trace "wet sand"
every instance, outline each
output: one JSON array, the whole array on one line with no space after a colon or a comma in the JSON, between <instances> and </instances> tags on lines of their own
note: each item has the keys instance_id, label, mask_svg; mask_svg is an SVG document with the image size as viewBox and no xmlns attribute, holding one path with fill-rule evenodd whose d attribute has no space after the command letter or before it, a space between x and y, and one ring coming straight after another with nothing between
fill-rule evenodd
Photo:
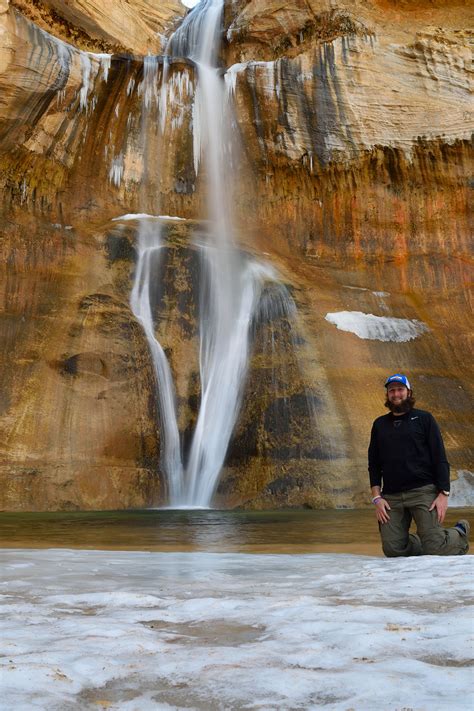
<instances>
[{"instance_id":1,"label":"wet sand","mask_svg":"<svg viewBox=\"0 0 474 711\"><path fill-rule=\"evenodd\" d=\"M377 525L373 509L355 510L322 510L318 511L294 510L249 512L244 511L190 510L155 509L135 511L44 513L0 513L0 548L67 548L91 550L104 550L180 552L199 551L281 554L322 553L347 553L359 555L382 556ZM462 517L474 521L474 508L449 510L445 525L449 527Z\"/></svg>"}]
</instances>

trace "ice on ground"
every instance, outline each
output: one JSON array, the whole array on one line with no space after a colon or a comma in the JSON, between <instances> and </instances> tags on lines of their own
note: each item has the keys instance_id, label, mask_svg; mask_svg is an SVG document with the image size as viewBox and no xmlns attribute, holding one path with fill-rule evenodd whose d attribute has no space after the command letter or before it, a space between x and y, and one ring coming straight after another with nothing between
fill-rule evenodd
<instances>
[{"instance_id":1,"label":"ice on ground","mask_svg":"<svg viewBox=\"0 0 474 711\"><path fill-rule=\"evenodd\" d=\"M422 322L415 319L411 320L392 317L383 317L365 313L358 311L341 311L342 312L327 313L324 319L333 324L340 330L353 333L362 339L377 340L388 342L406 342L414 339L428 331L428 327Z\"/></svg>"},{"instance_id":2,"label":"ice on ground","mask_svg":"<svg viewBox=\"0 0 474 711\"><path fill-rule=\"evenodd\" d=\"M345 555L270 555L80 551L76 550L5 550L1 551L3 624L2 699L7 709L47 709L51 711L100 708L136 711L166 709L314 709L394 711L401 708L455 711L465 707L472 683L472 619L470 611L473 557L387 559Z\"/></svg>"},{"instance_id":3,"label":"ice on ground","mask_svg":"<svg viewBox=\"0 0 474 711\"><path fill-rule=\"evenodd\" d=\"M474 473L468 470L457 470L457 479L451 481L451 494L449 500L449 507L468 507L474 505Z\"/></svg>"}]
</instances>

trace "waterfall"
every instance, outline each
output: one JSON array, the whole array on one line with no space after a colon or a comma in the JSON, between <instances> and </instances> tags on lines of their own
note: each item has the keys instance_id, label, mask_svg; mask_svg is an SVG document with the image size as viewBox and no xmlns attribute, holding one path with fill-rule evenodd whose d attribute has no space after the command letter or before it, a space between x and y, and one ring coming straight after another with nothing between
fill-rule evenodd
<instances>
[{"instance_id":1,"label":"waterfall","mask_svg":"<svg viewBox=\"0 0 474 711\"><path fill-rule=\"evenodd\" d=\"M181 456L181 446L177 418L175 393L171 370L165 352L156 337L151 302L152 287L160 271L161 255L163 245L161 233L161 225L159 221L142 216L139 223L138 237L137 262L134 282L131 295L131 310L143 327L149 346L155 373L161 423L161 465L168 484L168 496L173 503L183 499L183 470ZM158 65L157 58L152 56L144 58L143 79L141 88L142 106L142 145L143 155L147 156L147 124L154 108L158 103L157 81L158 77ZM144 186L147 183L148 164L145 160Z\"/></svg>"},{"instance_id":2,"label":"waterfall","mask_svg":"<svg viewBox=\"0 0 474 711\"><path fill-rule=\"evenodd\" d=\"M156 377L162 429L162 466L168 482L170 501L175 502L181 501L183 494L183 475L180 448L180 440L177 422L175 396L172 375L167 358L155 334L150 298L153 275L158 271L162 245L160 231L152 222L142 218L139 230L138 258L134 283L131 296L131 308L138 321L142 324L150 349Z\"/></svg>"},{"instance_id":3,"label":"waterfall","mask_svg":"<svg viewBox=\"0 0 474 711\"><path fill-rule=\"evenodd\" d=\"M224 1L220 0L203 0L190 13L169 40L163 65L161 93L156 90L156 66L151 58L145 59L142 99L143 117L149 116L153 102L159 106L160 117L157 122L163 132L167 108L167 88L170 60L174 57L191 59L198 73L193 110L193 139L195 172L199 172L202 161L206 172L209 227L204 242L201 234L199 247L201 255L199 321L200 352L199 361L201 400L186 467L183 467L173 381L167 358L155 335L149 290L158 272L162 243L158 221L141 220L138 244L138 260L131 300L133 313L143 326L151 352L157 381L162 429L162 466L167 479L170 506L208 507L215 492L232 433L239 413L248 366L251 332L265 282L276 280L272 269L243 254L235 243L232 216L232 185L230 181L231 142L230 121L222 74L217 64Z\"/></svg>"},{"instance_id":4,"label":"waterfall","mask_svg":"<svg viewBox=\"0 0 474 711\"><path fill-rule=\"evenodd\" d=\"M200 358L201 404L191 447L186 474L186 495L189 503L208 505L213 495L239 409L248 358L249 329L254 309L258 300L260 276L254 265L243 260L234 243L232 225L232 194L225 165L225 148L230 144L229 125L225 115L224 82L216 66L223 7L223 0L205 0L190 13L177 31L170 39L167 50L171 55L188 57L194 61L198 75L198 90L195 97L193 132L200 139L195 142L195 165L199 166L201 159L205 157L208 181L208 208L211 224L208 245L202 245L202 291L200 309Z\"/></svg>"}]
</instances>

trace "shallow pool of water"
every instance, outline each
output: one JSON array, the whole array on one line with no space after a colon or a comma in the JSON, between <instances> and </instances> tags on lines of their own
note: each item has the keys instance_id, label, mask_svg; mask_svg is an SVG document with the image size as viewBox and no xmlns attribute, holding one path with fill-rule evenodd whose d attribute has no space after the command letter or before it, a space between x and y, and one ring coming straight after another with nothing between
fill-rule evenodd
<instances>
[{"instance_id":1,"label":"shallow pool of water","mask_svg":"<svg viewBox=\"0 0 474 711\"><path fill-rule=\"evenodd\" d=\"M265 511L171 510L155 510L57 513L0 513L0 547L65 548L132 550L279 553L340 552L375 555L381 554L377 526L373 509L357 510ZM474 519L474 509L451 509L445 524L449 526L460 518Z\"/></svg>"}]
</instances>

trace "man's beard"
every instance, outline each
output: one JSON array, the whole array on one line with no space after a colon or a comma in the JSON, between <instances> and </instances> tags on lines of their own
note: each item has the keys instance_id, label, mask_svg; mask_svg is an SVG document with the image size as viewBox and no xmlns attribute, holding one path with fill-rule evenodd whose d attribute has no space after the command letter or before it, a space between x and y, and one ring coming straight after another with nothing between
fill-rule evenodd
<instances>
[{"instance_id":1,"label":"man's beard","mask_svg":"<svg viewBox=\"0 0 474 711\"><path fill-rule=\"evenodd\" d=\"M412 409L412 404L408 398L399 403L400 404L395 404L391 402L387 399L385 403L385 407L386 407L394 414L404 414L408 412Z\"/></svg>"}]
</instances>

